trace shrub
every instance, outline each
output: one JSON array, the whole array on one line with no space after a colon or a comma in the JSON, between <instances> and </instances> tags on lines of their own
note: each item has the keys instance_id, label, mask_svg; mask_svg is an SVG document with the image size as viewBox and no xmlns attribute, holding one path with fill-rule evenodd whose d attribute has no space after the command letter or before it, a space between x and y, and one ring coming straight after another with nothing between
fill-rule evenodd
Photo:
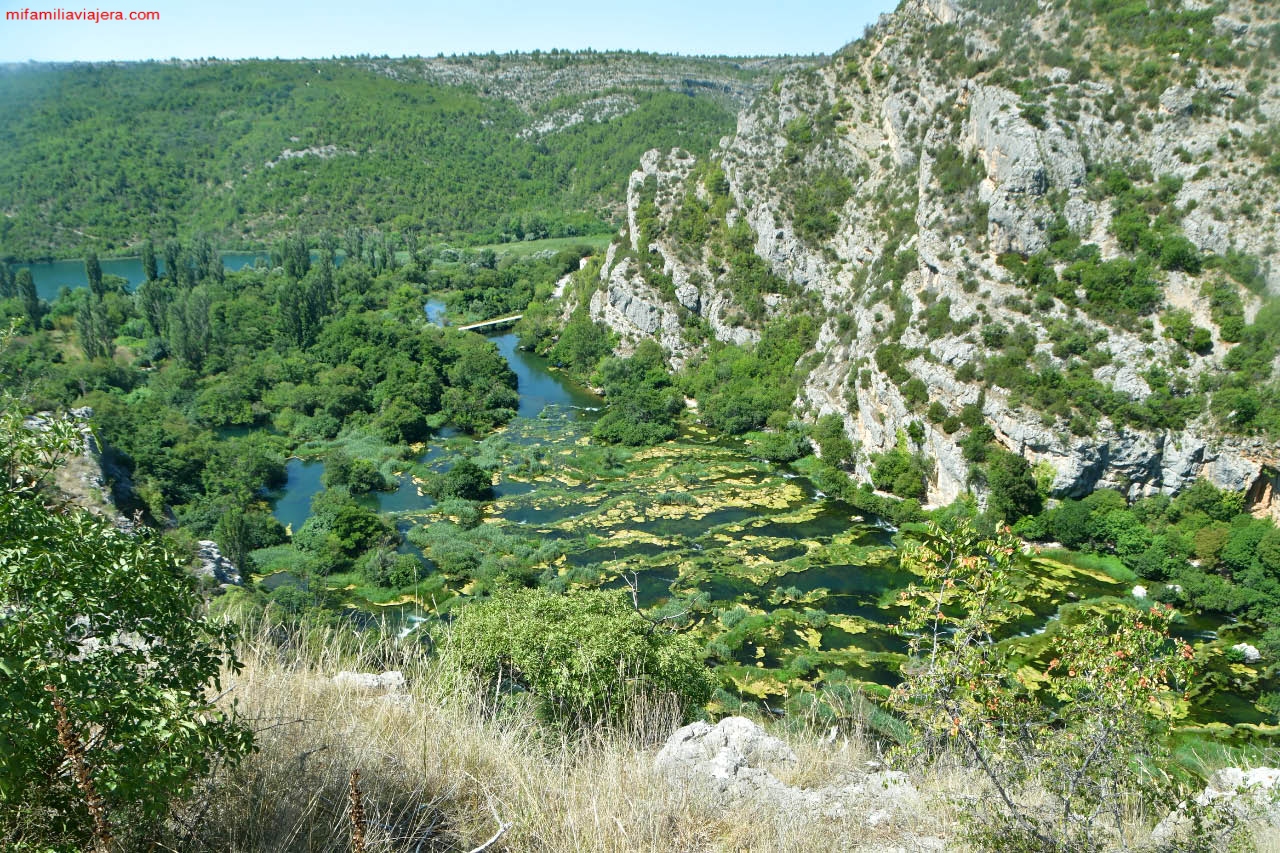
<instances>
[{"instance_id":1,"label":"shrub","mask_svg":"<svg viewBox=\"0 0 1280 853\"><path fill-rule=\"evenodd\" d=\"M456 498L474 501L486 500L492 496L492 476L469 458L463 458L456 463L446 472L432 476L425 486L425 491L438 501Z\"/></svg>"},{"instance_id":2,"label":"shrub","mask_svg":"<svg viewBox=\"0 0 1280 853\"><path fill-rule=\"evenodd\" d=\"M827 168L806 176L803 182L793 195L793 213L796 229L801 237L813 243L823 242L834 235L839 225L839 215L845 203L853 194L853 184L839 169Z\"/></svg>"},{"instance_id":3,"label":"shrub","mask_svg":"<svg viewBox=\"0 0 1280 853\"><path fill-rule=\"evenodd\" d=\"M1026 667L1016 675L994 637L1018 616L1014 595L1023 564L1019 541L1006 532L986 540L966 521L947 531L933 523L902 551L902 563L922 579L901 594L906 613L898 627L909 639L910 658L902 667L903 683L891 693L890 703L912 723L917 736L902 754L912 759L948 752L979 769L995 792L968 813L970 836L978 849L1083 851L1130 844L1123 818L1126 803L1145 801L1173 806L1180 798L1162 767L1169 758L1163 739L1190 677L1191 646L1168 636L1174 612L1160 604L1145 612L1127 607L1096 611L1059 629L1051 643L1053 658L1040 671ZM1032 789L1042 795L1023 798Z\"/></svg>"},{"instance_id":4,"label":"shrub","mask_svg":"<svg viewBox=\"0 0 1280 853\"><path fill-rule=\"evenodd\" d=\"M593 436L601 442L637 446L650 445L673 438L676 433L675 419L684 406L677 390L672 387L661 348L652 339L641 342L634 355L629 358L608 357L602 362L599 372L608 404L608 411L593 427Z\"/></svg>"},{"instance_id":5,"label":"shrub","mask_svg":"<svg viewBox=\"0 0 1280 853\"><path fill-rule=\"evenodd\" d=\"M819 418L812 431L813 438L817 443L823 460L836 467L845 467L855 463L855 447L846 434L843 419L837 414L828 414Z\"/></svg>"},{"instance_id":6,"label":"shrub","mask_svg":"<svg viewBox=\"0 0 1280 853\"><path fill-rule=\"evenodd\" d=\"M997 518L1011 523L1029 515L1039 513L1041 500L1036 481L1029 464L1023 456L999 449L990 461L987 468L988 498L988 508Z\"/></svg>"},{"instance_id":7,"label":"shrub","mask_svg":"<svg viewBox=\"0 0 1280 853\"><path fill-rule=\"evenodd\" d=\"M887 491L904 498L922 499L926 497L928 473L921 459L900 449L895 449L873 457L872 479L876 488Z\"/></svg>"},{"instance_id":8,"label":"shrub","mask_svg":"<svg viewBox=\"0 0 1280 853\"><path fill-rule=\"evenodd\" d=\"M341 450L335 450L325 459L325 470L321 481L326 488L344 486L353 494L363 494L371 491L387 489L389 484L373 463L366 459L355 458Z\"/></svg>"},{"instance_id":9,"label":"shrub","mask_svg":"<svg viewBox=\"0 0 1280 853\"><path fill-rule=\"evenodd\" d=\"M73 434L60 427L41 434L28 432L8 400L0 421L0 585L0 838L21 840L36 849L85 850L95 834L111 830L128 849L144 849L147 831L163 819L174 799L183 795L221 759L233 762L252 749L252 734L235 718L217 711L208 700L224 671L237 671L230 627L211 624L201 616L201 601L183 560L161 540L148 534L128 535L95 516L77 509L48 510L30 485L49 473ZM71 752L76 751L88 772L78 786ZM85 804L90 798L98 802L98 829Z\"/></svg>"},{"instance_id":10,"label":"shrub","mask_svg":"<svg viewBox=\"0 0 1280 853\"><path fill-rule=\"evenodd\" d=\"M942 193L948 196L958 195L977 185L986 174L976 152L967 158L955 145L946 145L937 151L934 166L934 173Z\"/></svg>"},{"instance_id":11,"label":"shrub","mask_svg":"<svg viewBox=\"0 0 1280 853\"><path fill-rule=\"evenodd\" d=\"M751 448L762 457L770 462L786 464L808 456L811 451L808 440L802 431L788 427L777 431L753 434Z\"/></svg>"},{"instance_id":12,"label":"shrub","mask_svg":"<svg viewBox=\"0 0 1280 853\"><path fill-rule=\"evenodd\" d=\"M675 698L688 716L692 715L711 697L712 679L694 640L653 623L631 606L622 593L611 591L575 591L562 596L540 589L506 590L464 608L455 623L448 647L463 667L486 678L515 682L530 692L547 719L575 723L619 720L635 699Z\"/></svg>"}]
</instances>

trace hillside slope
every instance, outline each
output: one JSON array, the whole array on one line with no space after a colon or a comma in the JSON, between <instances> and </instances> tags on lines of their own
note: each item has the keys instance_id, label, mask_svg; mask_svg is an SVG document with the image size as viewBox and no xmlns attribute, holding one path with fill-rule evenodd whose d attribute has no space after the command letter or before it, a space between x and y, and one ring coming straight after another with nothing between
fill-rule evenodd
<instances>
[{"instance_id":1,"label":"hillside slope","mask_svg":"<svg viewBox=\"0 0 1280 853\"><path fill-rule=\"evenodd\" d=\"M707 160L680 151L647 153L629 183L627 226L609 255L590 305L592 315L622 335L623 350L651 336L668 348L673 366L694 365L725 342L750 349L770 325L807 314L818 330L811 353L799 363L795 408L806 420L836 414L858 449L852 473L900 494L944 503L987 481L992 447L1023 456L1054 495L1077 495L1108 486L1132 495L1177 491L1200 476L1232 490L1248 489L1255 511L1274 513L1280 404L1276 375L1280 324L1280 266L1273 263L1280 216L1280 26L1271 4L1182 2L909 0L826 66L789 74L739 116L737 133ZM893 482L911 456L919 473Z\"/></svg>"},{"instance_id":2,"label":"hillside slope","mask_svg":"<svg viewBox=\"0 0 1280 853\"><path fill-rule=\"evenodd\" d=\"M478 242L597 233L613 218L631 164L650 146L681 146L704 152L733 127L733 115L781 70L809 63L790 59L707 59L613 52L436 58L167 62L8 66L0 69L0 138L7 152L0 162L0 257L73 256L88 247L107 253L141 241L203 233L222 245L269 241L295 229L341 231L350 226L419 231L425 236Z\"/></svg>"}]
</instances>

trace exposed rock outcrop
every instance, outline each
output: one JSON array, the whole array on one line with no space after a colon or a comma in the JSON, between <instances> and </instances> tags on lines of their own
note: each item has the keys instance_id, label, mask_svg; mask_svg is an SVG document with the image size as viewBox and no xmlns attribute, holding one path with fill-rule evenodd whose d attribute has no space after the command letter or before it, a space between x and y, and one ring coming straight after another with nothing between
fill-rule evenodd
<instances>
[{"instance_id":1,"label":"exposed rock outcrop","mask_svg":"<svg viewBox=\"0 0 1280 853\"><path fill-rule=\"evenodd\" d=\"M702 328L719 340L752 347L769 319L821 304L821 330L794 406L804 419L837 414L861 452L854 476L869 479L871 456L898 447L913 422L925 433L919 450L933 461L928 500L944 504L972 487L972 466L959 446L965 432L946 428L927 408L952 416L975 403L1001 446L1052 472L1052 495L1066 497L1114 487L1131 496L1176 492L1203 476L1224 489L1249 491L1251 511L1279 517L1276 450L1264 440L1229 434L1206 409L1173 429L1116 413L1163 398L1167 407L1220 371L1233 345L1219 331L1202 283L1228 281L1219 274L1156 269L1167 308L1186 311L1211 333L1211 348L1192 354L1165 332L1161 315L1121 321L1089 306L1087 290L1033 291L1010 270L1007 252L1026 257L1074 239L1101 260L1133 257L1115 234L1116 199L1100 177L1108 169L1137 167L1195 249L1206 253L1242 252L1259 259L1266 286L1280 294L1280 265L1271 263L1280 212L1261 189L1277 187L1275 170L1249 148L1280 120L1280 75L1271 68L1250 83L1239 67L1203 67L1147 99L1127 90L1125 80L1091 68L1028 69L1037 94L1017 93L999 73L957 71L1009 53L998 47L1005 25L963 0L907 2L836 60L820 68L786 76L739 116L737 131L712 156L732 199L721 226L746 223L754 235L754 253L803 295L766 294L764 315L748 316L725 285L729 264L706 245L691 245L676 225L686 199L711 197L697 165L681 152L647 152L628 185L627 227L602 268L600 289L591 300L592 315L620 333L624 354L645 336L659 341L677 369L700 351ZM985 363L1001 354L993 336L1015 330L1034 336L1031 366L1049 379L1085 370L1098 393L1116 396L1109 415L1073 416L1078 399L1049 412L1028 393L982 376ZM835 230L825 239L797 222L799 197L810 182L834 182L833 174L848 180L848 200L831 208ZM1248 50L1262 29L1275 23L1275 10L1247 2L1217 29ZM879 348L889 340L901 345L906 373L923 384L911 394L881 364ZM1059 29L1048 7L1016 27L1051 42ZM1048 261L1056 282L1074 259L1061 250ZM1259 297L1239 285L1246 319L1258 311ZM1253 199L1248 215L1223 210L1228 199ZM652 202L659 225L643 227L638 212ZM1230 150L1231 169L1216 167L1223 150Z\"/></svg>"},{"instance_id":2,"label":"exposed rock outcrop","mask_svg":"<svg viewBox=\"0 0 1280 853\"><path fill-rule=\"evenodd\" d=\"M1219 770L1212 775L1203 791L1195 797L1193 803L1183 803L1159 823L1152 832L1152 843L1162 850L1184 849L1178 845L1191 839L1198 826L1191 813L1194 809L1223 810L1225 819L1251 825L1257 833L1266 833L1269 838L1280 832L1280 769L1263 767L1246 770L1232 767Z\"/></svg>"},{"instance_id":3,"label":"exposed rock outcrop","mask_svg":"<svg viewBox=\"0 0 1280 853\"><path fill-rule=\"evenodd\" d=\"M404 692L407 682L402 672L398 671L388 671L380 673L366 673L347 671L342 671L335 675L332 680L335 686L344 689L360 692L391 694Z\"/></svg>"},{"instance_id":4,"label":"exposed rock outcrop","mask_svg":"<svg viewBox=\"0 0 1280 853\"><path fill-rule=\"evenodd\" d=\"M838 784L820 788L802 788L785 783L770 771L795 765L798 760L792 748L743 717L728 717L713 725L698 721L673 733L655 759L655 766L674 784L688 786L722 803L761 801L779 804L816 816L843 816L850 813L864 814L867 825L874 826L918 805L921 797L903 773L876 768L864 775L839 779Z\"/></svg>"},{"instance_id":5,"label":"exposed rock outcrop","mask_svg":"<svg viewBox=\"0 0 1280 853\"><path fill-rule=\"evenodd\" d=\"M211 540L199 540L196 553L197 565L193 573L198 577L207 578L222 587L242 585L243 581L239 569L222 554L217 543Z\"/></svg>"},{"instance_id":6,"label":"exposed rock outcrop","mask_svg":"<svg viewBox=\"0 0 1280 853\"><path fill-rule=\"evenodd\" d=\"M91 426L94 410L90 407L80 407L69 410L65 417L71 421L80 439L73 452L54 473L54 486L72 501L97 515L110 519L116 526L131 533L136 527L135 520L123 515L117 507L117 496L128 498L132 493L132 484L128 470L109 463ZM43 430L59 415L44 411L27 417L23 425L30 430Z\"/></svg>"}]
</instances>

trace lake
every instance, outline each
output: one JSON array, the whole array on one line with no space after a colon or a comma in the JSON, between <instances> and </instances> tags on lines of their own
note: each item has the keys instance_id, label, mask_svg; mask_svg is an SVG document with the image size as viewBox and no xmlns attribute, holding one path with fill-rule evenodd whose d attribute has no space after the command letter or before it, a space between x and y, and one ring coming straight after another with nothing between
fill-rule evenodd
<instances>
[{"instance_id":1,"label":"lake","mask_svg":"<svg viewBox=\"0 0 1280 853\"><path fill-rule=\"evenodd\" d=\"M29 268L32 274L39 296L47 301L53 301L61 287L77 288L88 286L83 260L62 260L46 262L14 264L14 269ZM128 281L130 290L143 282L144 278L141 257L99 259L103 274L120 276ZM266 261L268 257L266 253L224 252L221 256L224 268L230 272L255 265L258 260ZM157 265L161 275L164 271L163 260L157 257Z\"/></svg>"}]
</instances>

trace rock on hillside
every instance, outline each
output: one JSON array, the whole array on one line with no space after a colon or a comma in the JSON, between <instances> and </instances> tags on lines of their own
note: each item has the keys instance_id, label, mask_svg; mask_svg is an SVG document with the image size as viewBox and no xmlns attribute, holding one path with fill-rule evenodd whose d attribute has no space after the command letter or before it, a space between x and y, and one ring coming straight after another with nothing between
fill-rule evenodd
<instances>
[{"instance_id":1,"label":"rock on hillside","mask_svg":"<svg viewBox=\"0 0 1280 853\"><path fill-rule=\"evenodd\" d=\"M860 451L854 474L867 480L877 455L904 446L910 425L925 436L916 451L929 459L928 499L946 503L983 480L963 442L978 423L991 430L998 445L1029 460L1061 497L1110 486L1137 495L1177 491L1201 476L1232 490L1248 489L1256 512L1280 512L1275 495L1280 456L1252 409L1217 391L1267 297L1280 293L1280 264L1272 263L1280 222L1280 33L1275 6L1259 2L1149 3L1135 20L1080 0L909 0L831 62L786 75L738 117L737 131L704 163L680 151L647 153L629 183L627 226L609 253L590 304L592 316L619 333L624 354L642 337L657 338L677 368L699 358L711 338L750 348L768 323L796 311L811 311L822 326L793 407L805 420L836 414ZM779 284L746 285L733 260L740 244L766 262ZM1236 372L1238 388L1259 385Z\"/></svg>"},{"instance_id":2,"label":"rock on hillside","mask_svg":"<svg viewBox=\"0 0 1280 853\"><path fill-rule=\"evenodd\" d=\"M798 57L690 57L628 52L558 51L551 53L519 53L403 59L364 60L369 68L398 79L420 77L440 84L469 86L486 95L511 99L530 112L539 111L550 102L623 88L645 90L661 89L716 97L739 109L747 107L776 73L813 65L813 59ZM608 95L594 99L598 109L617 109L626 99Z\"/></svg>"},{"instance_id":3,"label":"rock on hillside","mask_svg":"<svg viewBox=\"0 0 1280 853\"><path fill-rule=\"evenodd\" d=\"M128 471L110 464L105 457L90 422L95 412L90 406L70 409L66 416L74 425L80 437L79 447L54 472L52 485L69 500L95 514L108 519L119 528L132 532L136 526L135 521L122 515L116 505L115 494L126 496L131 495L132 485ZM26 417L24 425L28 430L42 430L59 416L52 412L45 411Z\"/></svg>"},{"instance_id":4,"label":"rock on hillside","mask_svg":"<svg viewBox=\"0 0 1280 853\"><path fill-rule=\"evenodd\" d=\"M691 790L724 806L742 802L785 807L788 811L820 818L861 814L866 826L874 827L920 808L923 799L904 773L875 767L865 774L848 774L836 784L820 788L804 788L784 783L771 770L797 765L798 759L793 749L744 717L726 717L713 726L705 722L695 722L673 733L655 759L655 766L671 784ZM943 850L946 844L940 839L912 837L911 849Z\"/></svg>"}]
</instances>

